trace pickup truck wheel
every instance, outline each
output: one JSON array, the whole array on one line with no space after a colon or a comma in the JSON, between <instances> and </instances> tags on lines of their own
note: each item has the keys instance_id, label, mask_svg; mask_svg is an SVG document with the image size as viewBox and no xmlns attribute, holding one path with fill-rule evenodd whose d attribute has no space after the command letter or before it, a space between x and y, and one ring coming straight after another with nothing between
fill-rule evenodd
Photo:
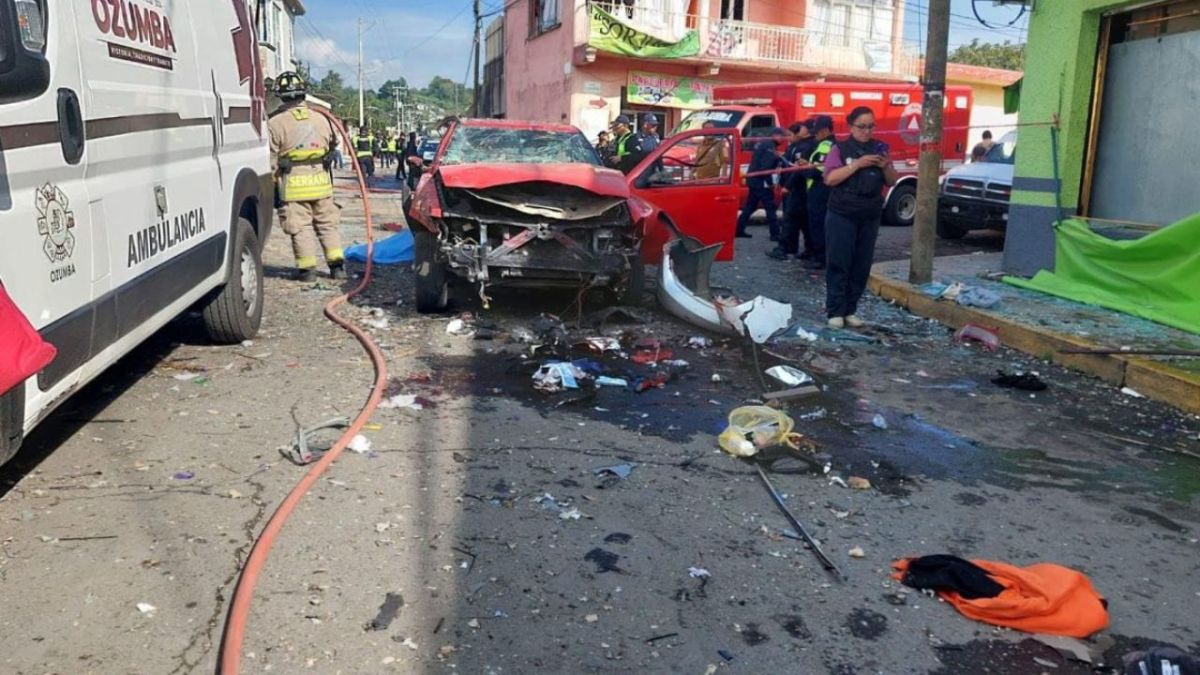
<instances>
[{"instance_id":1,"label":"pickup truck wheel","mask_svg":"<svg viewBox=\"0 0 1200 675\"><path fill-rule=\"evenodd\" d=\"M890 193L886 209L885 220L888 224L903 227L908 227L912 225L915 219L916 203L916 190L913 184L909 183L894 188Z\"/></svg>"},{"instance_id":2,"label":"pickup truck wheel","mask_svg":"<svg viewBox=\"0 0 1200 675\"><path fill-rule=\"evenodd\" d=\"M203 319L209 337L213 342L221 344L234 344L251 338L256 334L261 322L263 307L263 269L259 242L252 226L245 218L239 218L234 231L234 256L228 271L225 284L203 309Z\"/></svg>"},{"instance_id":3,"label":"pickup truck wheel","mask_svg":"<svg viewBox=\"0 0 1200 675\"><path fill-rule=\"evenodd\" d=\"M937 235L941 238L949 240L955 240L963 238L967 234L968 229L962 226L949 221L944 218L938 218L936 227Z\"/></svg>"},{"instance_id":4,"label":"pickup truck wheel","mask_svg":"<svg viewBox=\"0 0 1200 675\"><path fill-rule=\"evenodd\" d=\"M433 313L445 310L449 301L449 290L446 266L439 258L439 248L437 236L418 225L414 230L415 305L418 313Z\"/></svg>"},{"instance_id":5,"label":"pickup truck wheel","mask_svg":"<svg viewBox=\"0 0 1200 675\"><path fill-rule=\"evenodd\" d=\"M645 268L640 252L632 255L629 260L630 268L625 282L618 295L619 303L624 306L641 306L645 291Z\"/></svg>"}]
</instances>

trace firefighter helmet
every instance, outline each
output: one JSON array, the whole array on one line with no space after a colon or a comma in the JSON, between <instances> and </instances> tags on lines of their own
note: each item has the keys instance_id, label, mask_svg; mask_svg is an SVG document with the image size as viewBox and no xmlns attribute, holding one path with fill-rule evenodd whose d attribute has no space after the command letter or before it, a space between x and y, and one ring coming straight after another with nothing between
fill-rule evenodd
<instances>
[{"instance_id":1,"label":"firefighter helmet","mask_svg":"<svg viewBox=\"0 0 1200 675\"><path fill-rule=\"evenodd\" d=\"M303 79L294 71L285 71L279 75L276 81L276 92L279 97L284 100L288 100L303 99L307 92L307 85Z\"/></svg>"}]
</instances>

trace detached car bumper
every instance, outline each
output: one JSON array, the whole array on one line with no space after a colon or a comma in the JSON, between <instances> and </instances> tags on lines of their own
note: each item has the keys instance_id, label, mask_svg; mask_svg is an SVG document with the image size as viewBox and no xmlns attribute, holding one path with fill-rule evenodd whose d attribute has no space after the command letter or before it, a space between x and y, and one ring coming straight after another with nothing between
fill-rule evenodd
<instances>
[{"instance_id":1,"label":"detached car bumper","mask_svg":"<svg viewBox=\"0 0 1200 675\"><path fill-rule=\"evenodd\" d=\"M1002 229L1007 226L1009 203L955 196L942 193L939 197L938 216L942 219L948 220L965 229L971 230L980 229Z\"/></svg>"}]
</instances>

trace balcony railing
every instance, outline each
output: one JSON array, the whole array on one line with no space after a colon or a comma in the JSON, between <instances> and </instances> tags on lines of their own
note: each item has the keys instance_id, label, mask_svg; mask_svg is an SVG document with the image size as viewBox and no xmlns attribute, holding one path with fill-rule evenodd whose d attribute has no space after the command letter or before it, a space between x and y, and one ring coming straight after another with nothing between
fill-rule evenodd
<instances>
[{"instance_id":1,"label":"balcony railing","mask_svg":"<svg viewBox=\"0 0 1200 675\"><path fill-rule=\"evenodd\" d=\"M600 4L629 25L664 40L678 41L690 30L697 30L700 40L699 59L770 64L788 70L815 70L874 77L915 78L918 74L918 54L906 44L895 50L891 41L865 39L844 26L842 30L817 30L671 12L666 7L670 0L636 0L632 6L618 0L608 3L600 0Z\"/></svg>"}]
</instances>

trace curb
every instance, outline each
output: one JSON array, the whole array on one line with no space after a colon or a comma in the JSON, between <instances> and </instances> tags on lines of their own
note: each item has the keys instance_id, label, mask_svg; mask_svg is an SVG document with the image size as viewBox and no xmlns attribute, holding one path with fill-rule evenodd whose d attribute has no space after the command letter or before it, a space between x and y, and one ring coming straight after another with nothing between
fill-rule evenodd
<instances>
[{"instance_id":1,"label":"curb","mask_svg":"<svg viewBox=\"0 0 1200 675\"><path fill-rule=\"evenodd\" d=\"M976 323L995 330L1003 345L1093 376L1117 387L1128 386L1151 399L1163 402L1190 413L1200 413L1200 374L1184 371L1162 362L1119 355L1064 354L1058 350L1065 348L1100 348L1099 344L1074 336L1019 322L1011 318L980 309L937 300L921 293L908 283L871 273L867 287L882 299L891 301L914 314L935 320L957 329L968 323Z\"/></svg>"}]
</instances>

